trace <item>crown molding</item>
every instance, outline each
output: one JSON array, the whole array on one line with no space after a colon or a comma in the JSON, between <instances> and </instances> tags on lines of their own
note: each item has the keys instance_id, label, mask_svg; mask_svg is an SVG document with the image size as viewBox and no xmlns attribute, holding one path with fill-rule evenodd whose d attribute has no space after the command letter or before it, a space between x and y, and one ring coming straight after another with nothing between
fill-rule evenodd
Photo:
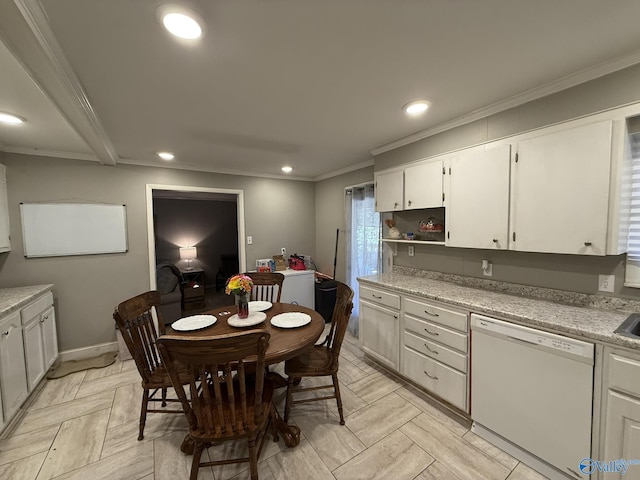
<instances>
[{"instance_id":1,"label":"crown molding","mask_svg":"<svg viewBox=\"0 0 640 480\"><path fill-rule=\"evenodd\" d=\"M57 41L49 25L46 13L42 8L38 0L14 0L10 2L1 2L0 11L0 35L9 49L26 71L78 134L87 144L101 163L108 165L117 165L118 156L87 96L85 91Z\"/></svg>"},{"instance_id":2,"label":"crown molding","mask_svg":"<svg viewBox=\"0 0 640 480\"><path fill-rule=\"evenodd\" d=\"M374 161L375 160L372 159L362 162L325 174L314 177L312 181L316 182L331 178L351 172L357 170L370 166L374 166Z\"/></svg>"},{"instance_id":3,"label":"crown molding","mask_svg":"<svg viewBox=\"0 0 640 480\"><path fill-rule=\"evenodd\" d=\"M640 63L640 50L582 70L526 91L482 108L474 110L466 114L424 130L373 149L370 153L375 156L388 151L404 146L440 133L524 104L615 72L634 65Z\"/></svg>"},{"instance_id":4,"label":"crown molding","mask_svg":"<svg viewBox=\"0 0 640 480\"><path fill-rule=\"evenodd\" d=\"M289 180L313 182L315 178L311 177L308 177L272 174L268 174L260 172L243 171L221 168L196 166L173 163L174 164L169 163L160 165L159 164L138 160L121 158L117 164L121 165L125 164L130 165L157 168L165 168L201 172L229 175L255 177L268 178L280 180Z\"/></svg>"},{"instance_id":5,"label":"crown molding","mask_svg":"<svg viewBox=\"0 0 640 480\"><path fill-rule=\"evenodd\" d=\"M7 145L0 145L0 150L4 152L25 155L31 155L57 158L64 159L81 160L86 161L99 162L99 159L95 155L76 152L69 152L36 148L32 147L22 147Z\"/></svg>"}]
</instances>

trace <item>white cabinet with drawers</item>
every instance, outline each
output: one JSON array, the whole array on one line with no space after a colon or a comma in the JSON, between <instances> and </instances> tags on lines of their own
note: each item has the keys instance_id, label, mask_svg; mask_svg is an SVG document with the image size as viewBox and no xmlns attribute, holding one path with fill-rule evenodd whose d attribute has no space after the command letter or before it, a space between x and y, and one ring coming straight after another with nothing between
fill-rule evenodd
<instances>
[{"instance_id":1,"label":"white cabinet with drawers","mask_svg":"<svg viewBox=\"0 0 640 480\"><path fill-rule=\"evenodd\" d=\"M53 295L49 292L21 310L21 316L23 330L27 375L29 390L33 390L38 383L53 364L58 355L57 336L55 325L55 312L53 306Z\"/></svg>"},{"instance_id":2,"label":"white cabinet with drawers","mask_svg":"<svg viewBox=\"0 0 640 480\"><path fill-rule=\"evenodd\" d=\"M468 391L468 313L436 302L376 287L360 285L360 344L363 351L376 360L455 407L465 412L469 412Z\"/></svg>"},{"instance_id":3,"label":"white cabinet with drawers","mask_svg":"<svg viewBox=\"0 0 640 480\"><path fill-rule=\"evenodd\" d=\"M22 328L19 311L14 311L0 320L0 391L2 398L2 428L12 418L26 399L28 395Z\"/></svg>"},{"instance_id":4,"label":"white cabinet with drawers","mask_svg":"<svg viewBox=\"0 0 640 480\"><path fill-rule=\"evenodd\" d=\"M468 380L467 376L468 364L468 312L459 311L432 301L409 297L403 297L403 325L401 349L402 365L400 373L459 409L468 412Z\"/></svg>"}]
</instances>

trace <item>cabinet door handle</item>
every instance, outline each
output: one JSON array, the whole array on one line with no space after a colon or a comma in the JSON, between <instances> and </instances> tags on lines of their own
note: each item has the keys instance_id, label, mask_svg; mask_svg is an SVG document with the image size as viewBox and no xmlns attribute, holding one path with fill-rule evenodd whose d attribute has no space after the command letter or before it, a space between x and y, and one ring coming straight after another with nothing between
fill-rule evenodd
<instances>
[{"instance_id":1,"label":"cabinet door handle","mask_svg":"<svg viewBox=\"0 0 640 480\"><path fill-rule=\"evenodd\" d=\"M394 319L398 319L398 315L393 315L393 317Z\"/></svg>"},{"instance_id":2,"label":"cabinet door handle","mask_svg":"<svg viewBox=\"0 0 640 480\"><path fill-rule=\"evenodd\" d=\"M6 331L1 334L4 336L8 336L10 332L8 331Z\"/></svg>"},{"instance_id":3,"label":"cabinet door handle","mask_svg":"<svg viewBox=\"0 0 640 480\"><path fill-rule=\"evenodd\" d=\"M429 347L427 343L424 343L424 345L428 351L436 355L439 354L438 351L433 350Z\"/></svg>"},{"instance_id":4,"label":"cabinet door handle","mask_svg":"<svg viewBox=\"0 0 640 480\"><path fill-rule=\"evenodd\" d=\"M384 297L380 296L377 296L373 294L372 293L372 297L377 299L381 299Z\"/></svg>"},{"instance_id":5,"label":"cabinet door handle","mask_svg":"<svg viewBox=\"0 0 640 480\"><path fill-rule=\"evenodd\" d=\"M411 200L408 200L408 206L411 206L412 202Z\"/></svg>"},{"instance_id":6,"label":"cabinet door handle","mask_svg":"<svg viewBox=\"0 0 640 480\"><path fill-rule=\"evenodd\" d=\"M431 332L426 328L424 328L424 331L431 335L437 336L440 334L437 332Z\"/></svg>"},{"instance_id":7,"label":"cabinet door handle","mask_svg":"<svg viewBox=\"0 0 640 480\"><path fill-rule=\"evenodd\" d=\"M436 376L430 375L426 370L422 372L430 378L436 380L438 380L438 377Z\"/></svg>"},{"instance_id":8,"label":"cabinet door handle","mask_svg":"<svg viewBox=\"0 0 640 480\"><path fill-rule=\"evenodd\" d=\"M494 239L496 238L492 239L493 243L498 243L498 239Z\"/></svg>"},{"instance_id":9,"label":"cabinet door handle","mask_svg":"<svg viewBox=\"0 0 640 480\"><path fill-rule=\"evenodd\" d=\"M587 246L592 246L592 242L584 242L584 245Z\"/></svg>"},{"instance_id":10,"label":"cabinet door handle","mask_svg":"<svg viewBox=\"0 0 640 480\"><path fill-rule=\"evenodd\" d=\"M426 310L424 310L425 314L426 314L433 317L439 317L439 314L435 313L432 313Z\"/></svg>"}]
</instances>

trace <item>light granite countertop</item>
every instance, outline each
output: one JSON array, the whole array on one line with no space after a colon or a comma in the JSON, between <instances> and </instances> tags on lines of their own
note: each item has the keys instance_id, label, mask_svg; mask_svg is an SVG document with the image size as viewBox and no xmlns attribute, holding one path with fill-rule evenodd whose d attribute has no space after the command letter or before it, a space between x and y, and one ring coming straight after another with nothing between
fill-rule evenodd
<instances>
[{"instance_id":1,"label":"light granite countertop","mask_svg":"<svg viewBox=\"0 0 640 480\"><path fill-rule=\"evenodd\" d=\"M470 286L461 284L468 278L407 269L396 269L393 272L357 278L362 285L384 287L401 293L415 295L457 306L475 313L483 314L553 332L598 342L640 350L640 340L614 333L614 330L629 316L629 309L638 306L635 301L619 304L607 296L602 303L594 296L516 285L510 286L500 282L482 283L481 279L469 279ZM604 308L593 308L594 303L599 306L604 305ZM543 298L531 298L537 296Z\"/></svg>"},{"instance_id":2,"label":"light granite countertop","mask_svg":"<svg viewBox=\"0 0 640 480\"><path fill-rule=\"evenodd\" d=\"M28 304L39 296L53 289L54 284L45 284L43 285L28 286L7 288L0 288L0 317L19 309Z\"/></svg>"}]
</instances>

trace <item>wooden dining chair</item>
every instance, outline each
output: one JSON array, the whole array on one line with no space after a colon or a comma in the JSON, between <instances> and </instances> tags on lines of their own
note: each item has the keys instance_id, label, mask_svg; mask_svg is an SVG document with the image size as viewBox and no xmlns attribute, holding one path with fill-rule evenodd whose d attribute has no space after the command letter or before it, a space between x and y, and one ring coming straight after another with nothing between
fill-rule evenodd
<instances>
[{"instance_id":1,"label":"wooden dining chair","mask_svg":"<svg viewBox=\"0 0 640 480\"><path fill-rule=\"evenodd\" d=\"M167 402L179 402L178 398L167 398L167 389L172 386L172 381L162 361L156 345L158 336L152 312L156 312L159 332L164 335L165 325L160 311L161 295L156 291L150 291L127 300L118 305L113 315L115 322L130 353L134 360L142 380L143 393L140 417L138 441L143 439L147 413L163 413L182 414L182 409L161 409L149 408L150 402L162 402L162 407L166 407ZM179 373L184 382L188 382L186 372L183 368ZM161 398L157 398L158 391L161 391Z\"/></svg>"},{"instance_id":2,"label":"wooden dining chair","mask_svg":"<svg viewBox=\"0 0 640 480\"><path fill-rule=\"evenodd\" d=\"M336 399L341 425L344 425L343 410L338 379L339 359L340 351L348 323L353 307L353 292L349 286L337 281L336 302L333 312L329 333L323 342L304 352L298 356L285 362L285 372L288 377L284 419L287 422L292 404L331 399ZM332 376L332 384L303 388L296 387L296 383L303 377L318 377L320 376ZM292 394L302 392L333 388L333 394L320 397L316 397L294 400Z\"/></svg>"},{"instance_id":3,"label":"wooden dining chair","mask_svg":"<svg viewBox=\"0 0 640 480\"><path fill-rule=\"evenodd\" d=\"M284 281L284 275L277 272L253 272L243 274L248 276L252 279L254 286L251 291L251 300L275 302L280 302L283 283Z\"/></svg>"},{"instance_id":4,"label":"wooden dining chair","mask_svg":"<svg viewBox=\"0 0 640 480\"><path fill-rule=\"evenodd\" d=\"M252 480L259 479L257 463L270 425L274 441L279 439L271 421L274 410L272 402L273 383L265 379L265 355L270 336L268 332L261 330L252 330L245 332L192 339L176 336L163 336L158 341L160 352L168 369L189 424L189 433L195 446L193 456L190 480L197 480L199 467L249 462ZM248 441L248 457L201 462L202 452L207 444L244 438ZM185 391L176 365L185 365L190 373L189 383L190 401ZM258 448L256 445L260 434L261 438Z\"/></svg>"}]
</instances>

